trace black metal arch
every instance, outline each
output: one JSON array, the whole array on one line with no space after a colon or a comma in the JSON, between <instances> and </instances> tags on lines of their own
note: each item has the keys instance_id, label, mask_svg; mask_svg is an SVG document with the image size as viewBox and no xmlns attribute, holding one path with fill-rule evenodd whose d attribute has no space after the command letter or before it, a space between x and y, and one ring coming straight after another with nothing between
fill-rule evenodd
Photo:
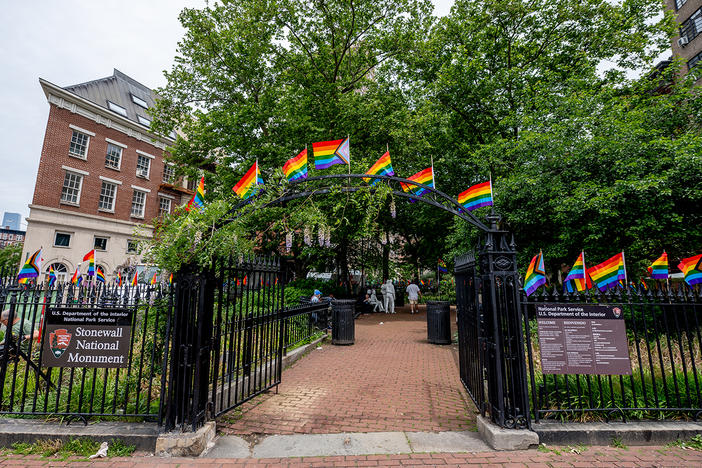
<instances>
[{"instance_id":1,"label":"black metal arch","mask_svg":"<svg viewBox=\"0 0 702 468\"><path fill-rule=\"evenodd\" d=\"M329 194L335 189L331 187L322 187L309 190L296 190L314 181L337 180L347 180L349 185L340 187L341 193L352 193L362 190L376 191L373 186L361 185L350 185L351 179L360 179L369 178L382 180L389 183L405 184L423 188L429 193L420 196L400 190L393 189L392 193L396 196L418 201L446 211L478 228L485 232L490 231L490 228L477 219L471 212L465 211L458 201L445 193L423 184L418 183L411 180L392 176L386 176L362 174L334 174L307 178L289 182L287 188L280 196L264 205L264 207L280 204L297 199L312 196ZM240 216L236 214L241 208L251 203L253 199L241 201L228 212L229 217L221 222L218 227L222 226L234 221Z\"/></svg>"}]
</instances>

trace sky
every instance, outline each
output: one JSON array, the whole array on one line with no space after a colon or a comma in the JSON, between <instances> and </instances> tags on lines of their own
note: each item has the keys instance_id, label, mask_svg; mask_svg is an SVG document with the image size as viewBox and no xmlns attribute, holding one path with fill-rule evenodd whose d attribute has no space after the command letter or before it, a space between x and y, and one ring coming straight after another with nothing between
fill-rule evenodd
<instances>
[{"instance_id":1,"label":"sky","mask_svg":"<svg viewBox=\"0 0 702 468\"><path fill-rule=\"evenodd\" d=\"M49 106L39 83L40 77L61 87L110 76L116 68L149 87L156 88L165 85L163 71L171 68L177 45L184 32L178 20L178 14L184 7L199 8L205 5L205 0L123 0L116 2L93 0L47 0L15 1L0 1L4 11L0 17L0 101L5 104L0 116L0 162L4 175L0 188L0 214L13 211L22 215L22 229L26 229L26 222L33 193L49 110ZM434 0L436 15L447 15L454 0Z\"/></svg>"}]
</instances>

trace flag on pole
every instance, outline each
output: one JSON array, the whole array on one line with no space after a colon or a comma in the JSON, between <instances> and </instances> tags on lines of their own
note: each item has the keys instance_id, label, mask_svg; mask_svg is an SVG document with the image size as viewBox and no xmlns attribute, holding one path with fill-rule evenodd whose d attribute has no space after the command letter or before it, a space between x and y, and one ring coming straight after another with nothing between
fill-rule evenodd
<instances>
[{"instance_id":1,"label":"flag on pole","mask_svg":"<svg viewBox=\"0 0 702 468\"><path fill-rule=\"evenodd\" d=\"M373 175L394 176L394 171L391 162L389 151L386 151L371 167L365 174ZM378 183L379 179L364 178L363 180L371 185L374 185Z\"/></svg>"},{"instance_id":2,"label":"flag on pole","mask_svg":"<svg viewBox=\"0 0 702 468\"><path fill-rule=\"evenodd\" d=\"M53 268L53 266L50 266L49 270L49 274L48 283L49 287L52 287L55 283L57 279L57 277Z\"/></svg>"},{"instance_id":3,"label":"flag on pole","mask_svg":"<svg viewBox=\"0 0 702 468\"><path fill-rule=\"evenodd\" d=\"M154 273L154 274L151 280L151 285L156 285L158 281L157 278L157 273Z\"/></svg>"},{"instance_id":4,"label":"flag on pole","mask_svg":"<svg viewBox=\"0 0 702 468\"><path fill-rule=\"evenodd\" d=\"M106 279L104 273L102 269L98 267L97 269L96 267L96 280L104 284L106 281Z\"/></svg>"},{"instance_id":5,"label":"flag on pole","mask_svg":"<svg viewBox=\"0 0 702 468\"><path fill-rule=\"evenodd\" d=\"M458 201L466 210L471 211L478 208L486 206L493 206L491 179L488 181L474 185L465 191L458 195Z\"/></svg>"},{"instance_id":6,"label":"flag on pole","mask_svg":"<svg viewBox=\"0 0 702 468\"><path fill-rule=\"evenodd\" d=\"M170 286L173 282L173 273L171 273L169 277L169 284Z\"/></svg>"},{"instance_id":7,"label":"flag on pole","mask_svg":"<svg viewBox=\"0 0 702 468\"><path fill-rule=\"evenodd\" d=\"M201 212L204 211L204 175L200 181L193 196L186 206L186 211L197 210Z\"/></svg>"},{"instance_id":8,"label":"flag on pole","mask_svg":"<svg viewBox=\"0 0 702 468\"><path fill-rule=\"evenodd\" d=\"M600 290L600 291L604 291L610 288L616 287L617 283L620 279L626 281L626 275L625 271L623 253L619 253L602 263L587 269L587 273Z\"/></svg>"},{"instance_id":9,"label":"flag on pole","mask_svg":"<svg viewBox=\"0 0 702 468\"><path fill-rule=\"evenodd\" d=\"M437 268L439 272L443 273L447 273L448 271L446 263L441 259L439 257Z\"/></svg>"},{"instance_id":10,"label":"flag on pole","mask_svg":"<svg viewBox=\"0 0 702 468\"><path fill-rule=\"evenodd\" d=\"M21 269L18 275L18 280L26 280L20 282L26 283L29 279L38 277L40 273L42 264L42 260L41 256L42 250L41 248L29 257Z\"/></svg>"},{"instance_id":11,"label":"flag on pole","mask_svg":"<svg viewBox=\"0 0 702 468\"><path fill-rule=\"evenodd\" d=\"M337 164L350 164L350 155L349 138L336 140L319 142L313 143L313 154L315 162L315 169L318 170L325 169Z\"/></svg>"},{"instance_id":12,"label":"flag on pole","mask_svg":"<svg viewBox=\"0 0 702 468\"><path fill-rule=\"evenodd\" d=\"M429 187L434 188L434 182L433 165L407 178L409 180ZM413 184L409 184L401 182L400 184L405 192L413 192L415 195L420 196L429 191L425 188Z\"/></svg>"},{"instance_id":13,"label":"flag on pole","mask_svg":"<svg viewBox=\"0 0 702 468\"><path fill-rule=\"evenodd\" d=\"M525 278L524 289L528 297L530 295L542 285L546 284L545 270L542 252L540 250L540 253L533 257L527 270Z\"/></svg>"},{"instance_id":14,"label":"flag on pole","mask_svg":"<svg viewBox=\"0 0 702 468\"><path fill-rule=\"evenodd\" d=\"M258 185L263 185L263 182L258 165L258 161L257 160L233 188L233 190L241 199L248 199L256 193Z\"/></svg>"},{"instance_id":15,"label":"flag on pole","mask_svg":"<svg viewBox=\"0 0 702 468\"><path fill-rule=\"evenodd\" d=\"M131 282L132 287L133 286L137 286L138 282L138 271L135 271L135 273Z\"/></svg>"},{"instance_id":16,"label":"flag on pole","mask_svg":"<svg viewBox=\"0 0 702 468\"><path fill-rule=\"evenodd\" d=\"M79 285L81 280L82 280L82 275L79 275L79 273L80 265L78 265L75 270L71 280L72 284L77 285Z\"/></svg>"},{"instance_id":17,"label":"flag on pole","mask_svg":"<svg viewBox=\"0 0 702 468\"><path fill-rule=\"evenodd\" d=\"M683 272L685 281L691 286L695 284L702 283L702 254L682 259L678 267Z\"/></svg>"},{"instance_id":18,"label":"flag on pole","mask_svg":"<svg viewBox=\"0 0 702 468\"><path fill-rule=\"evenodd\" d=\"M668 279L669 272L668 257L666 252L664 251L662 255L649 266L647 270L649 275L652 279Z\"/></svg>"},{"instance_id":19,"label":"flag on pole","mask_svg":"<svg viewBox=\"0 0 702 468\"><path fill-rule=\"evenodd\" d=\"M580 292L591 286L590 282L586 280L584 257L584 252L581 252L564 281L567 291L572 293L576 290Z\"/></svg>"},{"instance_id":20,"label":"flag on pole","mask_svg":"<svg viewBox=\"0 0 702 468\"><path fill-rule=\"evenodd\" d=\"M95 250L93 249L84 256L83 261L88 261L88 268L87 275L90 276L94 276L95 274Z\"/></svg>"},{"instance_id":21,"label":"flag on pole","mask_svg":"<svg viewBox=\"0 0 702 468\"><path fill-rule=\"evenodd\" d=\"M116 281L118 287L121 287L122 285L122 277L121 272L117 272Z\"/></svg>"},{"instance_id":22,"label":"flag on pole","mask_svg":"<svg viewBox=\"0 0 702 468\"><path fill-rule=\"evenodd\" d=\"M307 178L308 174L308 168L307 164L308 160L308 151L306 147L296 156L287 160L283 167L283 171L288 181L293 181Z\"/></svg>"}]
</instances>

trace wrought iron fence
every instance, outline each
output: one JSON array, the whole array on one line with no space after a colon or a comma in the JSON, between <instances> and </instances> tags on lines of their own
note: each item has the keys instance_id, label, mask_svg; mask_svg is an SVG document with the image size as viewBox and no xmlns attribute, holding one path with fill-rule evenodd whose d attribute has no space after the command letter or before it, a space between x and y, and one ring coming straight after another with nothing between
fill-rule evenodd
<instances>
[{"instance_id":1,"label":"wrought iron fence","mask_svg":"<svg viewBox=\"0 0 702 468\"><path fill-rule=\"evenodd\" d=\"M560 294L556 291L538 294L522 298L522 316L526 349L526 358L529 370L529 386L533 418L537 422L544 419L566 419L582 421L597 419L635 419L652 418L659 419L687 417L697 419L702 411L702 331L700 327L702 304L699 290L692 290L683 284L675 290L662 288L646 291L632 289L611 291L606 293L590 292ZM625 321L628 352L631 365L631 375L545 373L543 369L537 322L535 316L536 306L563 303L571 305L604 304L614 306L621 311Z\"/></svg>"},{"instance_id":2,"label":"wrought iron fence","mask_svg":"<svg viewBox=\"0 0 702 468\"><path fill-rule=\"evenodd\" d=\"M319 335L322 331L328 328L331 318L330 308L332 303L325 301L317 303L309 303L298 306L286 308L282 314L284 343L283 350L284 354Z\"/></svg>"},{"instance_id":3,"label":"wrought iron fence","mask_svg":"<svg viewBox=\"0 0 702 468\"><path fill-rule=\"evenodd\" d=\"M0 414L25 415L54 415L85 420L93 417L108 418L140 418L161 421L161 396L165 386L167 360L169 327L173 302L170 288L157 286L130 288L107 287L101 284L78 287L66 283L53 288L42 285L18 285L6 280L0 288L0 306L10 326L5 329L0 352L0 384L2 388ZM56 347L56 337L46 331L46 317L59 312L70 316L123 313L129 333L127 357L116 367L107 366L108 359L84 366L71 367L65 359L65 365L43 366L47 353L61 354L68 349L68 342ZM64 330L63 339L71 340L71 336ZM110 362L119 362L114 357Z\"/></svg>"}]
</instances>

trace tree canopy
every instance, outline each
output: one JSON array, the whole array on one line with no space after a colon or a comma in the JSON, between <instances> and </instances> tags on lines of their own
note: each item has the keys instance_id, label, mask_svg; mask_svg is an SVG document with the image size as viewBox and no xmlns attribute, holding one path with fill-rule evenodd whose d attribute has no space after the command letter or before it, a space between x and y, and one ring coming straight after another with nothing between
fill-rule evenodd
<instances>
[{"instance_id":1,"label":"tree canopy","mask_svg":"<svg viewBox=\"0 0 702 468\"><path fill-rule=\"evenodd\" d=\"M275 193L284 162L312 142L351 136L351 172L362 173L389 147L396 174L406 177L428 166L433 157L437 188L454 196L474 184L492 176L496 210L504 217L502 226L514 232L525 267L527 257L542 249L551 265L571 264L582 248L592 261L603 260L623 248L637 270L666 248L672 258L684 256L702 248L699 207L702 179L702 146L699 89L677 75L677 62L665 72L673 84L662 94L649 74L655 57L668 46L673 23L657 0L625 0L617 3L592 0L458 0L447 17L433 18L431 2L419 0L236 0L183 11L180 18L186 31L154 114L154 128L165 133L177 128L182 133L170 153L185 173L205 173L208 211L201 215L175 215L159 226L155 257L166 264L174 251L185 251L194 231L204 233L237 202L231 188L256 159L267 185L261 204ZM372 193L336 194L283 207L262 210L209 237L213 244L198 251L204 258L216 251L257 248L262 251L281 251L287 233L294 233L292 252L303 269L320 262L347 268L350 258L382 263L382 253L368 254L369 245L400 253L413 268L429 267L475 245L477 231L465 223L433 208L394 199L388 189ZM302 243L304 227L333 230L331 250ZM377 241L386 232L392 233L396 245L382 248ZM640 78L628 79L624 69L634 69ZM347 167L333 166L328 173L345 173ZM391 203L397 217L388 216Z\"/></svg>"}]
</instances>

